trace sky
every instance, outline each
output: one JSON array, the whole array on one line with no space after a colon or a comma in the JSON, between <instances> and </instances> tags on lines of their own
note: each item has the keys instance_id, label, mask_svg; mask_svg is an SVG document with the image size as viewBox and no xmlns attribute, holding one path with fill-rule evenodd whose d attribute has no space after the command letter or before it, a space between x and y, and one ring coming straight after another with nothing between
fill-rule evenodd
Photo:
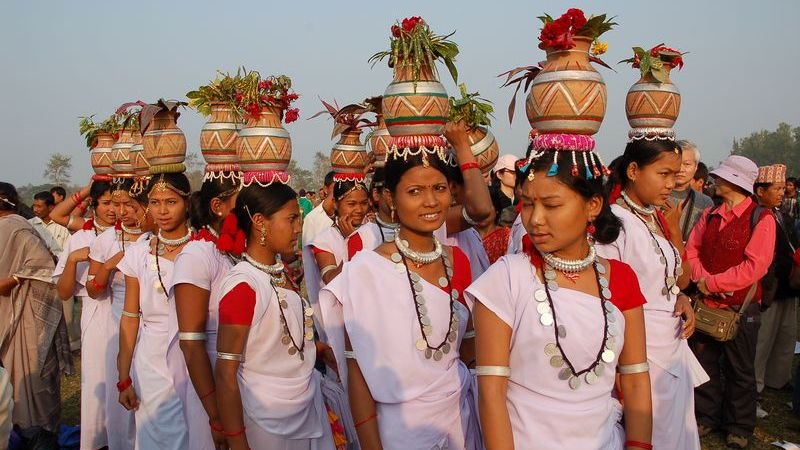
<instances>
[{"instance_id":1,"label":"sky","mask_svg":"<svg viewBox=\"0 0 800 450\"><path fill-rule=\"evenodd\" d=\"M154 103L159 97L185 99L185 93L214 78L217 70L234 72L240 65L267 74L289 74L300 99L301 120L286 126L293 139L293 156L302 166L310 167L315 151L330 152L330 118L306 119L323 108L318 99L337 100L342 105L382 93L391 79L391 71L383 62L371 67L366 60L374 53L388 48L389 28L396 19L420 14L438 34L456 32L452 39L459 44L459 80L494 103L496 111L492 128L503 153L523 155L529 129L520 97L513 126L508 123L506 111L513 89L501 88L498 74L512 68L544 61L544 52L537 47L541 13L559 15L571 7L581 7L587 15L606 13L617 18L618 27L602 36L610 47L603 59L617 71L597 67L608 85L607 115L596 137L600 154L608 162L623 151L629 129L623 109L627 90L639 77L638 70L615 63L631 56L631 46L651 47L660 43L687 52L684 69L671 75L682 94L682 110L676 126L678 137L696 141L707 164L715 165L728 154L733 140L763 129L775 129L780 121L800 126L800 52L796 34L800 0L744 1L740 0L604 1L402 1L217 1L193 0L120 2L105 0L39 2L26 0L6 0L0 20L0 99L0 180L20 185L45 182L42 173L50 154L58 152L72 156L72 182L81 183L91 175L88 150L78 132L79 116L108 117L120 103L139 99ZM178 123L187 136L189 151L199 153L198 136L205 119L193 110L185 110ZM457 95L457 88L442 68L443 82L451 95Z\"/></svg>"}]
</instances>

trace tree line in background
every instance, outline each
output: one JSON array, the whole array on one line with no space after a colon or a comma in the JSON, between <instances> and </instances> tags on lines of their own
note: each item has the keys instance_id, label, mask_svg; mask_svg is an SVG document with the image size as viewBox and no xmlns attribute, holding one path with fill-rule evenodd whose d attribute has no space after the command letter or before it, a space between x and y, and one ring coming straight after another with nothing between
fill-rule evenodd
<instances>
[{"instance_id":1,"label":"tree line in background","mask_svg":"<svg viewBox=\"0 0 800 450\"><path fill-rule=\"evenodd\" d=\"M746 137L733 140L730 153L747 157L760 166L780 163L786 165L788 174L795 176L800 175L800 127L793 127L789 124L781 122L775 131L765 130L757 131ZM63 186L70 192L77 190L81 186L72 184L71 176L72 164L71 157L61 153L54 153L50 157L42 176L49 182L37 185L29 184L17 187L21 198L26 204L30 204L34 194L56 185ZM291 176L290 185L295 189L317 190L321 187L325 174L331 170L330 158L325 153L317 151L315 155L310 169L303 168L293 159L287 170ZM198 189L203 180L203 162L197 153L189 153L186 158L187 174L194 189Z\"/></svg>"}]
</instances>

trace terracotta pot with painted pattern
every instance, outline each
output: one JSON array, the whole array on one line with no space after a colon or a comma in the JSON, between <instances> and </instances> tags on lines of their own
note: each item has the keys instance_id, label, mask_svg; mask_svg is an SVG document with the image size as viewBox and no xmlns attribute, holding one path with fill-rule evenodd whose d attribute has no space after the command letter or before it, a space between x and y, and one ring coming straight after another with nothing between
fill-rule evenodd
<instances>
[{"instance_id":1,"label":"terracotta pot with painted pattern","mask_svg":"<svg viewBox=\"0 0 800 450\"><path fill-rule=\"evenodd\" d=\"M399 64L394 71L394 80L387 88L382 99L382 111L386 125L391 136L430 135L443 135L445 127L449 114L449 104L447 91L437 78L431 67L424 65L421 69L419 80L414 81L412 75L412 67L408 64Z\"/></svg>"},{"instance_id":2,"label":"terracotta pot with painted pattern","mask_svg":"<svg viewBox=\"0 0 800 450\"><path fill-rule=\"evenodd\" d=\"M629 90L626 97L625 109L628 122L632 128L673 128L680 112L681 100L680 90L672 83L669 77L671 66L666 63L663 68L667 75L666 82L660 82L649 73L641 77Z\"/></svg>"},{"instance_id":3,"label":"terracotta pot with painted pattern","mask_svg":"<svg viewBox=\"0 0 800 450\"><path fill-rule=\"evenodd\" d=\"M377 126L373 131L370 137L370 147L375 159L375 167L382 167L385 165L386 155L389 149L389 143L390 135L381 109L377 113Z\"/></svg>"},{"instance_id":4,"label":"terracotta pot with painted pattern","mask_svg":"<svg viewBox=\"0 0 800 450\"><path fill-rule=\"evenodd\" d=\"M495 138L489 129L485 127L478 127L467 131L467 136L470 143L472 152L483 174L489 174L495 165L499 156L499 146Z\"/></svg>"},{"instance_id":5,"label":"terracotta pot with painted pattern","mask_svg":"<svg viewBox=\"0 0 800 450\"><path fill-rule=\"evenodd\" d=\"M367 164L367 156L366 147L360 141L361 130L350 130L342 133L340 140L333 147L330 158L333 171L342 175L363 175L365 167Z\"/></svg>"},{"instance_id":6,"label":"terracotta pot with painted pattern","mask_svg":"<svg viewBox=\"0 0 800 450\"><path fill-rule=\"evenodd\" d=\"M240 168L242 172L254 172L285 171L289 164L292 152L292 147L290 135L283 126L280 115L280 109L276 107L263 107L258 117L254 118L249 118L246 124L239 132L237 154Z\"/></svg>"},{"instance_id":7,"label":"terracotta pot with painted pattern","mask_svg":"<svg viewBox=\"0 0 800 450\"><path fill-rule=\"evenodd\" d=\"M181 172L185 170L184 162L186 153L186 139L184 134L177 124L177 119L180 114L176 111L163 110L156 113L142 137L145 158L150 164L150 174L156 174L174 172Z\"/></svg>"},{"instance_id":8,"label":"terracotta pot with painted pattern","mask_svg":"<svg viewBox=\"0 0 800 450\"><path fill-rule=\"evenodd\" d=\"M99 132L96 136L95 146L91 149L91 164L96 175L111 175L113 172L111 155L112 153L112 148L115 142L115 138L111 133Z\"/></svg>"},{"instance_id":9,"label":"terracotta pot with painted pattern","mask_svg":"<svg viewBox=\"0 0 800 450\"><path fill-rule=\"evenodd\" d=\"M114 177L127 178L133 177L134 173L134 167L130 152L135 142L134 135L140 135L138 129L124 128L120 133L119 137L112 147L111 161Z\"/></svg>"},{"instance_id":10,"label":"terracotta pot with painted pattern","mask_svg":"<svg viewBox=\"0 0 800 450\"><path fill-rule=\"evenodd\" d=\"M200 147L203 158L209 166L230 170L238 164L237 147L238 134L243 125L237 119L232 107L223 103L214 103L210 104L211 113L210 118L203 127L200 134Z\"/></svg>"}]
</instances>

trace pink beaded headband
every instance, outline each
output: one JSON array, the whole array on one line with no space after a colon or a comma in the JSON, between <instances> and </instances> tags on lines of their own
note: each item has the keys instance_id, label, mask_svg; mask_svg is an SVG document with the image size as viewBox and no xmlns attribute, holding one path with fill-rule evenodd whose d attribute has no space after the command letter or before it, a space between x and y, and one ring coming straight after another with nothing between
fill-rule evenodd
<instances>
[{"instance_id":1,"label":"pink beaded headband","mask_svg":"<svg viewBox=\"0 0 800 450\"><path fill-rule=\"evenodd\" d=\"M599 155L594 152L595 146L595 141L591 136L570 134L540 134L533 137L533 148L526 164L520 169L524 172L528 171L532 162L537 160L549 152L553 152L553 161L546 176L555 176L559 168L559 152L571 152L572 168L571 172L572 176L579 176L577 160L578 154L582 155L585 171L585 179L601 178L610 175L610 171L603 163ZM534 177L533 172L529 170L528 179L532 181Z\"/></svg>"}]
</instances>

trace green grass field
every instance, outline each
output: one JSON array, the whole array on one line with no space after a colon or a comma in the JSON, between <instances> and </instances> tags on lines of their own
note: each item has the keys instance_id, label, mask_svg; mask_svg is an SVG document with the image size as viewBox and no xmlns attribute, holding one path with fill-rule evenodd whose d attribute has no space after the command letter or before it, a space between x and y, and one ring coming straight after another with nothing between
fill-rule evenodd
<instances>
[{"instance_id":1,"label":"green grass field","mask_svg":"<svg viewBox=\"0 0 800 450\"><path fill-rule=\"evenodd\" d=\"M770 443L781 439L800 444L800 417L792 414L786 403L790 401L791 394L788 390L780 391L766 389L762 394L762 406L770 415L764 419L759 420L755 434L748 449L777 449L777 447L771 446ZM78 424L80 413L80 358L76 357L75 362L77 374L65 377L62 382L63 423L71 425ZM717 450L726 449L725 436L713 434L703 439L702 446L704 450Z\"/></svg>"}]
</instances>

